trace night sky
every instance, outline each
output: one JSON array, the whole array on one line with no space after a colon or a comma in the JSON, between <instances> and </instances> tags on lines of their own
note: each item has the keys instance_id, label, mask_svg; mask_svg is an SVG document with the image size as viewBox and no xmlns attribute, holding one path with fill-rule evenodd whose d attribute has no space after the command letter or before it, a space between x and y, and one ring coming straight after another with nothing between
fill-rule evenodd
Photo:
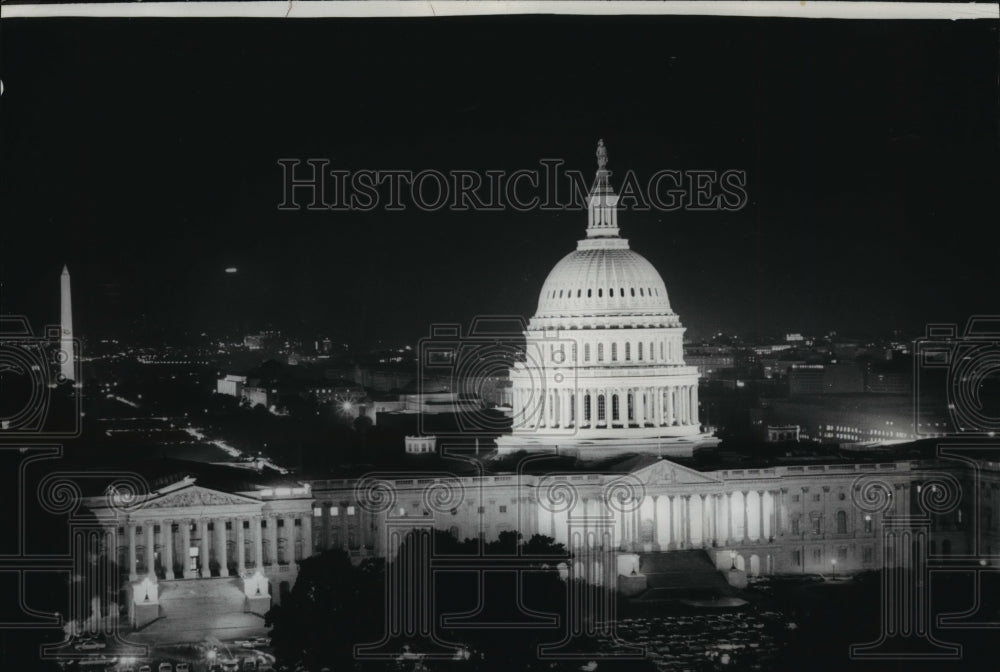
<instances>
[{"instance_id":1,"label":"night sky","mask_svg":"<svg viewBox=\"0 0 1000 672\"><path fill-rule=\"evenodd\" d=\"M646 17L364 21L3 20L1 309L28 315L36 327L58 320L59 271L66 262L73 275L77 332L86 339L119 334L180 339L185 333L275 327L302 333L329 333L352 343L414 343L435 322L467 322L475 313L532 314L547 271L584 236L586 212L281 212L281 158L325 158L344 169L537 169L542 158L562 158L569 168L593 172L596 139L607 141L611 169L647 176L660 169L741 169L747 172L750 203L740 212L620 213L623 235L660 270L681 320L698 338L714 331L882 333L892 328L922 333L925 322L961 322L972 313L998 313L998 39L996 22L872 22Z\"/></svg>"}]
</instances>

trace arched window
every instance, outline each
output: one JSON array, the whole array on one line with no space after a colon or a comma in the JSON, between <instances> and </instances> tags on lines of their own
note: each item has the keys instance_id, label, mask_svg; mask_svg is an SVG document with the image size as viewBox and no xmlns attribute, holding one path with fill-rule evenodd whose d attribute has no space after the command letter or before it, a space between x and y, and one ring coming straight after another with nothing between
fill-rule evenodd
<instances>
[{"instance_id":1,"label":"arched window","mask_svg":"<svg viewBox=\"0 0 1000 672\"><path fill-rule=\"evenodd\" d=\"M838 511L836 514L836 525L838 534L847 534L847 515L845 511Z\"/></svg>"},{"instance_id":2,"label":"arched window","mask_svg":"<svg viewBox=\"0 0 1000 672\"><path fill-rule=\"evenodd\" d=\"M605 395L598 395L598 414L597 421L606 421L606 404Z\"/></svg>"},{"instance_id":3,"label":"arched window","mask_svg":"<svg viewBox=\"0 0 1000 672\"><path fill-rule=\"evenodd\" d=\"M625 346L625 360L630 362L631 358L631 352L630 343L626 341Z\"/></svg>"},{"instance_id":4,"label":"arched window","mask_svg":"<svg viewBox=\"0 0 1000 672\"><path fill-rule=\"evenodd\" d=\"M611 361L617 361L617 343L612 343L611 346Z\"/></svg>"},{"instance_id":5,"label":"arched window","mask_svg":"<svg viewBox=\"0 0 1000 672\"><path fill-rule=\"evenodd\" d=\"M583 408L584 421L588 422L591 421L591 413L590 406L591 398L589 394L584 396L584 410Z\"/></svg>"},{"instance_id":6,"label":"arched window","mask_svg":"<svg viewBox=\"0 0 1000 672\"><path fill-rule=\"evenodd\" d=\"M603 362L604 360L604 350L603 343L599 343L598 346L597 357L599 362Z\"/></svg>"},{"instance_id":7,"label":"arched window","mask_svg":"<svg viewBox=\"0 0 1000 672\"><path fill-rule=\"evenodd\" d=\"M619 395L612 395L612 421L617 421L621 419L620 414Z\"/></svg>"},{"instance_id":8,"label":"arched window","mask_svg":"<svg viewBox=\"0 0 1000 672\"><path fill-rule=\"evenodd\" d=\"M643 347L643 343L639 341L638 346L638 360L641 361L643 360L643 354L644 356Z\"/></svg>"},{"instance_id":9,"label":"arched window","mask_svg":"<svg viewBox=\"0 0 1000 672\"><path fill-rule=\"evenodd\" d=\"M590 344L588 343L584 345L584 360L588 362L590 361Z\"/></svg>"},{"instance_id":10,"label":"arched window","mask_svg":"<svg viewBox=\"0 0 1000 672\"><path fill-rule=\"evenodd\" d=\"M630 292L632 297L635 297L635 288L633 287L629 289L631 290Z\"/></svg>"},{"instance_id":11,"label":"arched window","mask_svg":"<svg viewBox=\"0 0 1000 672\"><path fill-rule=\"evenodd\" d=\"M587 297L590 298L592 297L592 289L589 289L588 287L587 293Z\"/></svg>"},{"instance_id":12,"label":"arched window","mask_svg":"<svg viewBox=\"0 0 1000 672\"><path fill-rule=\"evenodd\" d=\"M602 297L603 295L603 290L604 289L600 288L598 290L598 297Z\"/></svg>"},{"instance_id":13,"label":"arched window","mask_svg":"<svg viewBox=\"0 0 1000 672\"><path fill-rule=\"evenodd\" d=\"M643 288L640 288L640 295L641 297L644 296L644 292Z\"/></svg>"}]
</instances>

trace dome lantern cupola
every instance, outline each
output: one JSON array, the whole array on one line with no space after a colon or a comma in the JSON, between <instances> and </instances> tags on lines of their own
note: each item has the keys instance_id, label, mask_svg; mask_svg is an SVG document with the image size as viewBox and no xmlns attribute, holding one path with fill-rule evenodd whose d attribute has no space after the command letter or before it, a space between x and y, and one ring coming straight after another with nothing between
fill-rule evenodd
<instances>
[{"instance_id":1,"label":"dome lantern cupola","mask_svg":"<svg viewBox=\"0 0 1000 672\"><path fill-rule=\"evenodd\" d=\"M588 221L587 238L593 238L618 237L617 212L618 196L610 186L610 171L606 168L607 162L607 151L602 138L598 143L596 154L597 158L598 168L593 186L588 197Z\"/></svg>"}]
</instances>

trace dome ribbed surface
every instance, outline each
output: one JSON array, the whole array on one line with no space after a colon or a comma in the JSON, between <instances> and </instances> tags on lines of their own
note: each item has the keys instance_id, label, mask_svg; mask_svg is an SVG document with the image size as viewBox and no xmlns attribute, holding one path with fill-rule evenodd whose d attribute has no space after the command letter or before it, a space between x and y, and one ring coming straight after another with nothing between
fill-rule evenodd
<instances>
[{"instance_id":1,"label":"dome ribbed surface","mask_svg":"<svg viewBox=\"0 0 1000 672\"><path fill-rule=\"evenodd\" d=\"M641 317L658 316L676 317L671 308L664 282L652 264L641 255L629 249L627 240L620 238L592 239L580 241L578 248L560 260L549 274L542 288L535 318L631 316Z\"/></svg>"}]
</instances>

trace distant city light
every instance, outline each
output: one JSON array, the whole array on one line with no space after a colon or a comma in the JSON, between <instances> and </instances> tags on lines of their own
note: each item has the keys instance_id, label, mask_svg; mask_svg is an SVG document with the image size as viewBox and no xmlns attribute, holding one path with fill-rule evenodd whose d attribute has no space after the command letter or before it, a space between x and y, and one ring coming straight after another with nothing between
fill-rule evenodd
<instances>
[{"instance_id":1,"label":"distant city light","mask_svg":"<svg viewBox=\"0 0 1000 672\"><path fill-rule=\"evenodd\" d=\"M237 267L227 267L224 271L228 274L236 274L238 271Z\"/></svg>"}]
</instances>

